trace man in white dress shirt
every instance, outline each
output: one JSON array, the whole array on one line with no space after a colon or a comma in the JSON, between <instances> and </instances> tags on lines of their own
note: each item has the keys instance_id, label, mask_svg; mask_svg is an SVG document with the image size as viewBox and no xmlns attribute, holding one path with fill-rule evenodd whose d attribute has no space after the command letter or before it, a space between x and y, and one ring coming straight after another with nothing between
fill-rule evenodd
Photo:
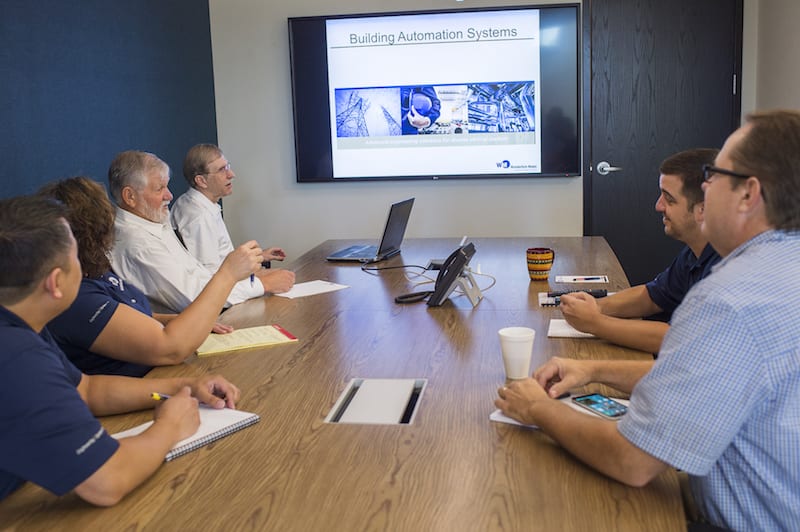
<instances>
[{"instance_id":1,"label":"man in white dress shirt","mask_svg":"<svg viewBox=\"0 0 800 532\"><path fill-rule=\"evenodd\" d=\"M230 164L219 147L213 144L199 144L192 147L187 153L183 163L183 174L190 188L174 202L170 211L171 224L179 234L188 251L204 265L212 271L216 271L226 256L232 251L234 247L223 219L219 201L232 193L235 175ZM264 261L281 260L285 259L285 253L280 247L264 248Z\"/></svg>"},{"instance_id":2,"label":"man in white dress shirt","mask_svg":"<svg viewBox=\"0 0 800 532\"><path fill-rule=\"evenodd\" d=\"M190 304L203 289L214 272L205 267L182 246L170 225L168 205L172 197L168 187L170 172L168 165L151 153L136 151L125 151L116 156L109 169L110 192L117 205L115 225L115 242L111 254L112 267L117 275L141 289L147 296L156 312L180 312ZM287 271L286 280L276 278L274 273L264 275L271 270L262 270L251 280L237 282L226 302L228 306L272 292L288 291L294 281L294 274Z\"/></svg>"}]
</instances>

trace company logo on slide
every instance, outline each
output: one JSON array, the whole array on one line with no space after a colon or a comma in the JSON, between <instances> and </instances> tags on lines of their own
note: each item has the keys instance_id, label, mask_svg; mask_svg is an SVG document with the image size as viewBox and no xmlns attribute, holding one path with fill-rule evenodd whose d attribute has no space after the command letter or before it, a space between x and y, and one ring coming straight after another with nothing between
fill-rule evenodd
<instances>
[{"instance_id":1,"label":"company logo on slide","mask_svg":"<svg viewBox=\"0 0 800 532\"><path fill-rule=\"evenodd\" d=\"M520 164L512 165L509 160L503 160L495 163L497 168L512 170L526 170L539 171L539 166L536 164Z\"/></svg>"}]
</instances>

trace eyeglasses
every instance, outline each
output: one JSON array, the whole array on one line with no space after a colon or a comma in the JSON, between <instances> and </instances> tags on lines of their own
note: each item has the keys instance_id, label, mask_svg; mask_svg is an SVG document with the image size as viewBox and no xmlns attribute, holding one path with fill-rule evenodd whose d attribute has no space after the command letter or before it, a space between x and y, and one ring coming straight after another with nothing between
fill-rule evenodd
<instances>
[{"instance_id":1,"label":"eyeglasses","mask_svg":"<svg viewBox=\"0 0 800 532\"><path fill-rule=\"evenodd\" d=\"M703 178L705 182L711 182L714 176L718 174L725 175L742 179L749 179L750 175L740 173L720 168L708 164L704 164L702 168L703 172Z\"/></svg>"},{"instance_id":2,"label":"eyeglasses","mask_svg":"<svg viewBox=\"0 0 800 532\"><path fill-rule=\"evenodd\" d=\"M229 161L225 166L215 171L205 173L205 174L202 175L212 175L230 171L231 169L231 165Z\"/></svg>"}]
</instances>

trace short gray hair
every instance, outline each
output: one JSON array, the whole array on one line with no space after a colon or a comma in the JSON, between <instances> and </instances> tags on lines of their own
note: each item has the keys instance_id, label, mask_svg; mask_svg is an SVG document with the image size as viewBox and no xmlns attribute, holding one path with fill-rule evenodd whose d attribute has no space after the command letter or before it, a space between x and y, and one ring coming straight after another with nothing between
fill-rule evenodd
<instances>
[{"instance_id":1,"label":"short gray hair","mask_svg":"<svg viewBox=\"0 0 800 532\"><path fill-rule=\"evenodd\" d=\"M197 186L194 179L196 175L202 175L209 171L208 165L223 155L221 150L217 145L205 143L193 146L187 153L183 163L183 175L190 187L197 188Z\"/></svg>"},{"instance_id":2,"label":"short gray hair","mask_svg":"<svg viewBox=\"0 0 800 532\"><path fill-rule=\"evenodd\" d=\"M112 162L108 170L109 190L113 198L118 205L122 205L122 191L125 187L129 186L139 192L145 188L147 183L147 175L153 170L165 170L169 175L169 166L155 155L147 152L131 150L119 153Z\"/></svg>"}]
</instances>

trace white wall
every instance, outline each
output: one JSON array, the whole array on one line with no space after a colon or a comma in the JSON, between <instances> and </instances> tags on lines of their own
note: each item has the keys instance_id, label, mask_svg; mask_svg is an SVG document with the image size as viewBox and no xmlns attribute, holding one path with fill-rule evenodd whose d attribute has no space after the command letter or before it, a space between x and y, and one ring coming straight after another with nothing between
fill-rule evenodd
<instances>
[{"instance_id":1,"label":"white wall","mask_svg":"<svg viewBox=\"0 0 800 532\"><path fill-rule=\"evenodd\" d=\"M326 239L351 237L378 240L390 202L413 196L417 198L408 229L407 237L469 236L573 236L582 235L582 178L419 181L317 184L295 183L287 17L458 7L489 7L499 5L496 0L471 0L462 5L453 0L343 0L337 3L323 0L209 0L219 141L238 176L233 195L224 200L226 221L235 243L254 237L264 245L281 245L294 258ZM745 0L745 44L743 82L743 112L755 107L755 56L757 29L758 0ZM530 5L532 0L504 0L501 5ZM783 0L786 5L798 0Z\"/></svg>"},{"instance_id":2,"label":"white wall","mask_svg":"<svg viewBox=\"0 0 800 532\"><path fill-rule=\"evenodd\" d=\"M800 58L800 33L797 28L800 17L800 0L761 0L759 4L758 27L757 76L757 107L761 109L780 108L800 109Z\"/></svg>"},{"instance_id":3,"label":"white wall","mask_svg":"<svg viewBox=\"0 0 800 532\"><path fill-rule=\"evenodd\" d=\"M758 26L759 0L743 0L743 26L742 75L741 114L743 120L747 113L754 111L757 107L757 76Z\"/></svg>"}]
</instances>

